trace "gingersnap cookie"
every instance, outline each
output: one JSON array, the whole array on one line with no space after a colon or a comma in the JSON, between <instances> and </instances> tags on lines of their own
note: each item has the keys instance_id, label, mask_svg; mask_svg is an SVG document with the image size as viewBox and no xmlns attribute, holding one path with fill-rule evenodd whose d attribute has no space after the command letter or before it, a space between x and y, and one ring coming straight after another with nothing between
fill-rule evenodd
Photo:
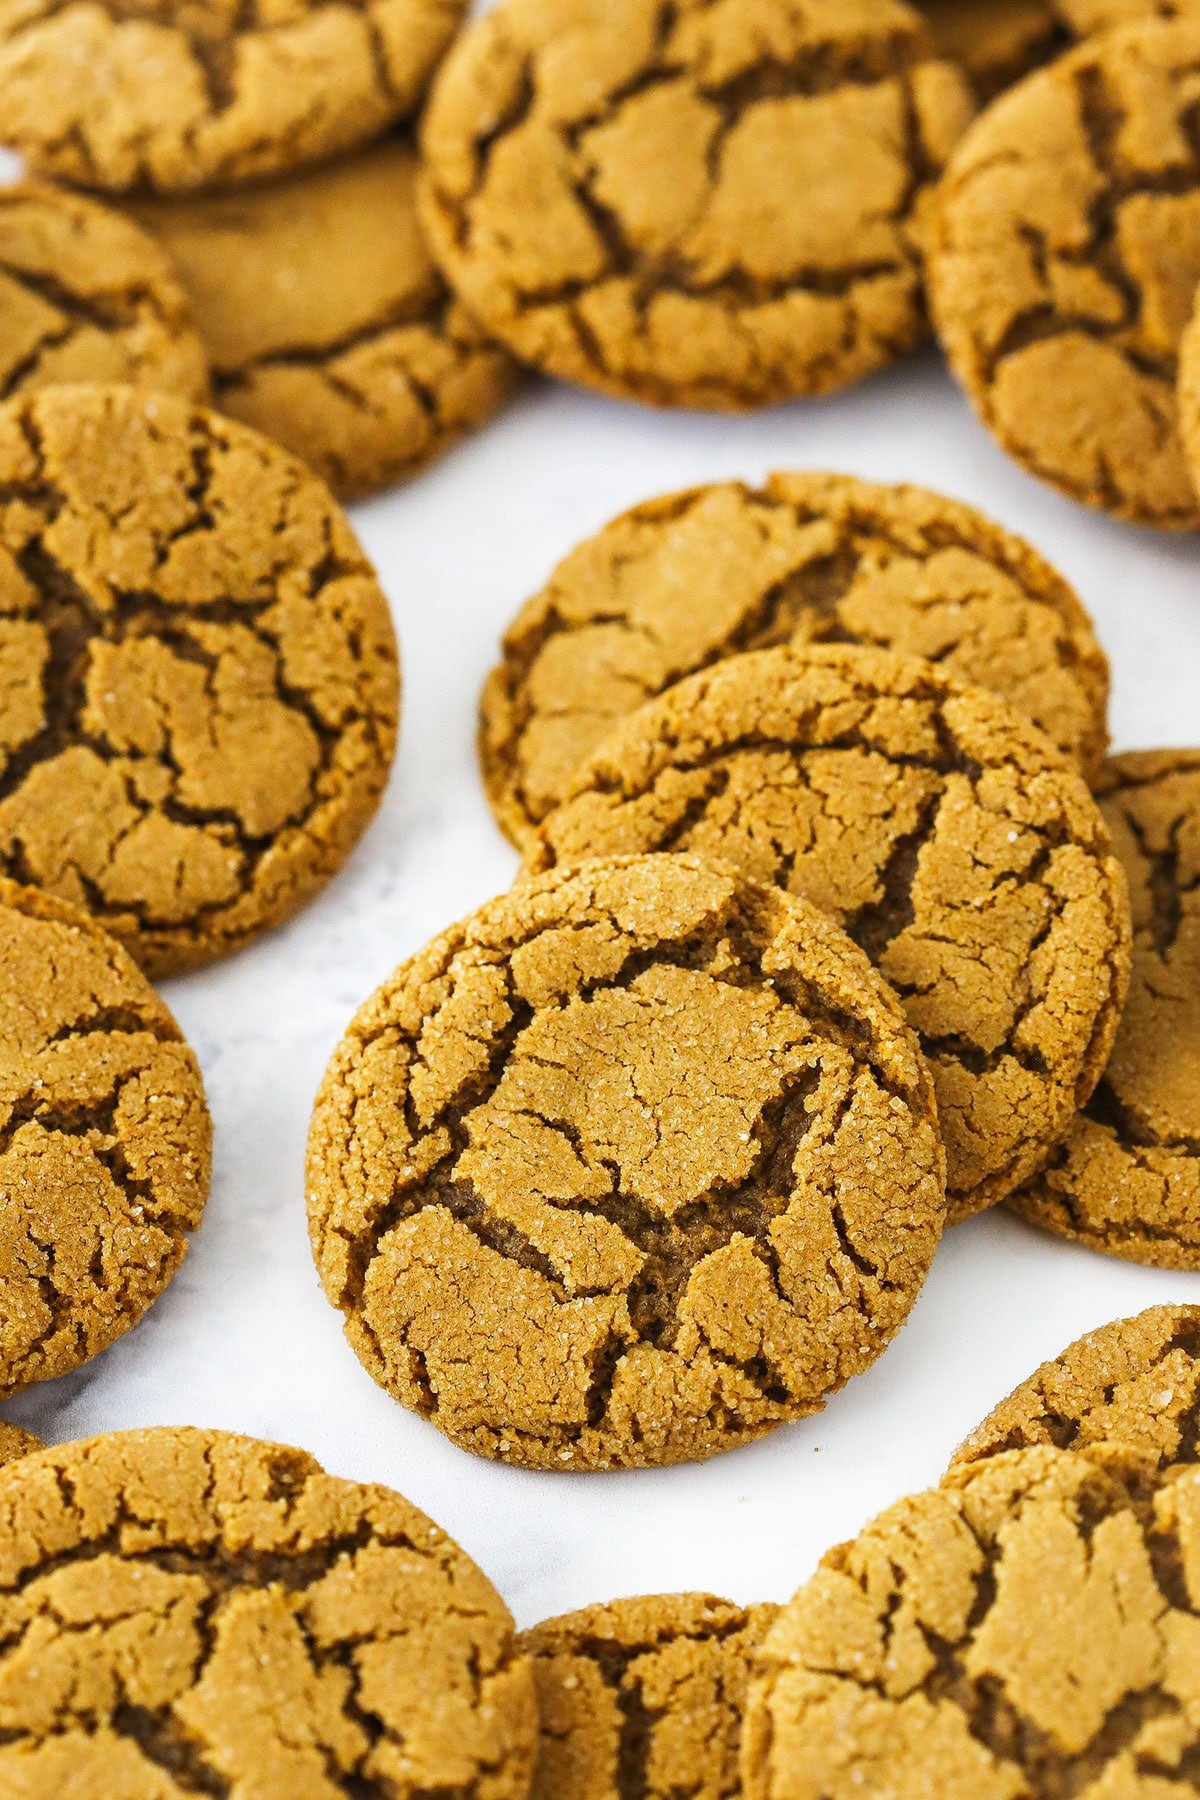
<instances>
[{"instance_id":1,"label":"gingersnap cookie","mask_svg":"<svg viewBox=\"0 0 1200 1800\"><path fill-rule=\"evenodd\" d=\"M0 188L0 391L6 399L21 390L72 381L117 382L201 400L208 396L208 364L182 286L161 249L131 221L93 201L45 183L28 181Z\"/></svg>"},{"instance_id":2,"label":"gingersnap cookie","mask_svg":"<svg viewBox=\"0 0 1200 1800\"><path fill-rule=\"evenodd\" d=\"M929 268L931 302L943 347L981 418L1006 450L1031 471L1077 500L1141 523L1179 529L1200 524L1200 509L1181 445L1175 392L1179 346L1200 278L1200 154L1190 130L1200 45L1200 13L1191 23L1145 23L1087 41L1013 89L976 122L951 159L939 196Z\"/></svg>"},{"instance_id":3,"label":"gingersnap cookie","mask_svg":"<svg viewBox=\"0 0 1200 1800\"><path fill-rule=\"evenodd\" d=\"M504 351L489 343L448 290L430 256L416 215L416 157L410 145L399 138L311 172L231 193L141 202L134 210L138 221L164 245L182 275L213 364L215 404L298 454L343 497L363 495L412 473L494 412L516 384L516 367Z\"/></svg>"},{"instance_id":4,"label":"gingersnap cookie","mask_svg":"<svg viewBox=\"0 0 1200 1800\"><path fill-rule=\"evenodd\" d=\"M465 32L440 71L423 124L423 213L437 260L483 327L544 372L652 404L739 409L842 387L900 356L926 334L920 249L932 187L974 109L968 80L956 65L937 58L919 13L894 0L763 0L750 11L690 3L664 14L657 0L627 0L616 16L583 0L547 8L543 0L506 0Z\"/></svg>"},{"instance_id":5,"label":"gingersnap cookie","mask_svg":"<svg viewBox=\"0 0 1200 1800\"><path fill-rule=\"evenodd\" d=\"M953 1470L942 1487L902 1500L825 1558L816 1574L783 1611L757 1657L742 1744L746 1800L849 1800L868 1795L981 1800L1125 1800L1180 1800L1192 1793L1200 1733L1195 1704L1195 1643L1200 1605L1200 1468L1184 1469L1142 1508L1119 1481L1080 1456L1041 1446Z\"/></svg>"},{"instance_id":6,"label":"gingersnap cookie","mask_svg":"<svg viewBox=\"0 0 1200 1800\"><path fill-rule=\"evenodd\" d=\"M117 1433L39 1453L0 1473L0 1689L5 1695L0 1790L7 1794L181 1795L450 1796L464 1800L525 1800L538 1725L528 1659L516 1650L511 1617L489 1582L446 1534L395 1491L331 1477L305 1452L217 1431L168 1428Z\"/></svg>"},{"instance_id":7,"label":"gingersnap cookie","mask_svg":"<svg viewBox=\"0 0 1200 1800\"><path fill-rule=\"evenodd\" d=\"M366 0L350 7L335 0L291 0L282 8L254 0L244 8L207 0L181 7L162 0L6 0L0 11L0 91L5 95L0 139L37 170L89 188L170 192L233 184L310 164L370 141L418 107L429 78L466 11L466 0Z\"/></svg>"},{"instance_id":8,"label":"gingersnap cookie","mask_svg":"<svg viewBox=\"0 0 1200 1800\"><path fill-rule=\"evenodd\" d=\"M138 1321L171 1280L203 1215L211 1171L211 1124L196 1058L163 1003L124 950L90 918L48 894L0 878L0 1188L0 1394L67 1372L108 1346Z\"/></svg>"},{"instance_id":9,"label":"gingersnap cookie","mask_svg":"<svg viewBox=\"0 0 1200 1800\"><path fill-rule=\"evenodd\" d=\"M1055 1233L1132 1261L1179 1269L1200 1269L1200 899L1200 751L1148 751L1115 756L1108 765L1097 794L1117 853L1127 873L1133 912L1133 967L1128 999L1103 1077L1069 1134L1034 1180L1011 1199L1016 1212Z\"/></svg>"},{"instance_id":10,"label":"gingersnap cookie","mask_svg":"<svg viewBox=\"0 0 1200 1800\"><path fill-rule=\"evenodd\" d=\"M741 1793L739 1756L742 1716L752 1657L780 1609L772 1604L742 1609L706 1594L681 1594L622 1599L550 1620L521 1635L517 1645L531 1658L541 1724L540 1749L530 1800L717 1800L737 1800Z\"/></svg>"},{"instance_id":11,"label":"gingersnap cookie","mask_svg":"<svg viewBox=\"0 0 1200 1800\"><path fill-rule=\"evenodd\" d=\"M706 1457L818 1410L830 1394L874 1360L906 1317L935 1251L944 1218L943 1160L930 1078L895 998L848 939L815 909L689 858L636 857L549 874L489 903L400 967L358 1013L332 1060L316 1102L308 1148L309 1223L318 1270L357 1355L378 1383L465 1448L519 1465L555 1469L661 1464Z\"/></svg>"},{"instance_id":12,"label":"gingersnap cookie","mask_svg":"<svg viewBox=\"0 0 1200 1800\"><path fill-rule=\"evenodd\" d=\"M321 483L273 442L201 408L125 388L52 388L0 408L0 815L0 870L85 906L154 973L200 964L235 948L294 912L339 869L376 807L394 750L398 697L396 648L386 601L347 522Z\"/></svg>"},{"instance_id":13,"label":"gingersnap cookie","mask_svg":"<svg viewBox=\"0 0 1200 1800\"><path fill-rule=\"evenodd\" d=\"M0 1420L0 1466L13 1461L43 1447L40 1441L32 1434L16 1426Z\"/></svg>"},{"instance_id":14,"label":"gingersnap cookie","mask_svg":"<svg viewBox=\"0 0 1200 1800\"><path fill-rule=\"evenodd\" d=\"M1061 49L1068 40L1061 20L1056 16L1054 0L920 0L920 8L926 19L938 54L958 63L966 70L979 97L987 101Z\"/></svg>"},{"instance_id":15,"label":"gingersnap cookie","mask_svg":"<svg viewBox=\"0 0 1200 1800\"><path fill-rule=\"evenodd\" d=\"M953 1464L975 1462L1005 1451L1049 1443L1113 1465L1116 1458L1129 1459L1155 1479L1176 1464L1200 1462L1200 1306L1158 1306L1087 1333L1037 1370L993 1409L956 1451Z\"/></svg>"},{"instance_id":16,"label":"gingersnap cookie","mask_svg":"<svg viewBox=\"0 0 1200 1800\"><path fill-rule=\"evenodd\" d=\"M946 672L994 689L1035 720L1091 776L1098 775L1107 741L1108 666L1086 613L1069 585L1032 548L971 508L918 488L872 484L841 475L772 474L759 490L729 481L655 499L625 512L569 554L511 624L481 700L480 757L489 800L501 828L521 848L565 793L579 766L617 722L678 679L737 651L825 640L876 645L936 658Z\"/></svg>"},{"instance_id":17,"label":"gingersnap cookie","mask_svg":"<svg viewBox=\"0 0 1200 1800\"><path fill-rule=\"evenodd\" d=\"M545 819L523 865L526 874L589 857L673 850L729 861L747 877L801 894L840 922L897 991L932 1069L947 1157L950 1219L957 1220L1002 1198L1044 1161L1103 1072L1127 984L1129 919L1124 879L1088 787L1040 731L1002 700L917 658L872 649L786 646L727 659L679 683L616 727L575 778L562 805Z\"/></svg>"}]
</instances>

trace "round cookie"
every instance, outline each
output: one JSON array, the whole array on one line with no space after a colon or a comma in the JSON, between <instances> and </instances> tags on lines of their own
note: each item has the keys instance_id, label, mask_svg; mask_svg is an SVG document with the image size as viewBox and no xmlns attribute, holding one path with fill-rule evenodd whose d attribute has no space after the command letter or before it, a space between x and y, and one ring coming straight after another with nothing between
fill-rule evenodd
<instances>
[{"instance_id":1,"label":"round cookie","mask_svg":"<svg viewBox=\"0 0 1200 1800\"><path fill-rule=\"evenodd\" d=\"M39 1439L21 1428L0 1420L0 1466L14 1461L30 1453L43 1447Z\"/></svg>"},{"instance_id":2,"label":"round cookie","mask_svg":"<svg viewBox=\"0 0 1200 1800\"><path fill-rule=\"evenodd\" d=\"M480 757L489 801L504 832L521 847L562 797L578 768L616 723L673 682L734 652L784 643L829 640L877 645L934 658L949 673L1001 692L1045 729L1090 777L1098 774L1107 740L1108 667L1087 615L1071 588L1033 549L973 509L915 487L877 485L834 474L772 474L758 490L729 481L651 500L619 516L564 558L542 591L523 606L504 638L502 662L490 675L481 700Z\"/></svg>"},{"instance_id":3,"label":"round cookie","mask_svg":"<svg viewBox=\"0 0 1200 1800\"><path fill-rule=\"evenodd\" d=\"M749 9L690 0L665 12L656 0L623 0L616 12L599 0L504 0L460 38L439 75L423 124L423 213L437 258L483 327L541 370L622 397L663 405L740 409L841 387L892 361L927 333L920 253L931 189L974 108L968 80L955 65L937 60L919 13L896 0L764 0Z\"/></svg>"},{"instance_id":4,"label":"round cookie","mask_svg":"<svg viewBox=\"0 0 1200 1800\"><path fill-rule=\"evenodd\" d=\"M943 1158L929 1076L895 998L845 936L814 909L689 858L649 857L605 862L541 878L488 904L399 968L358 1013L331 1062L317 1100L309 1141L309 1223L319 1273L359 1359L381 1385L464 1447L517 1465L553 1469L651 1465L703 1458L818 1410L831 1393L874 1360L905 1318L928 1269L944 1220Z\"/></svg>"},{"instance_id":5,"label":"round cookie","mask_svg":"<svg viewBox=\"0 0 1200 1800\"><path fill-rule=\"evenodd\" d=\"M939 55L959 63L967 72L980 99L988 100L1056 53L1067 40L1062 23L1056 15L1053 0L918 0Z\"/></svg>"},{"instance_id":6,"label":"round cookie","mask_svg":"<svg viewBox=\"0 0 1200 1800\"><path fill-rule=\"evenodd\" d=\"M38 890L0 881L0 1138L0 1394L67 1372L108 1346L138 1321L165 1288L186 1254L187 1234L201 1222L211 1174L211 1126L196 1058L163 1003L123 949L87 916Z\"/></svg>"},{"instance_id":7,"label":"round cookie","mask_svg":"<svg viewBox=\"0 0 1200 1800\"><path fill-rule=\"evenodd\" d=\"M35 169L84 186L115 191L175 192L237 183L311 164L369 141L418 107L430 75L466 11L466 0L365 0L351 7L332 0L249 1L193 0L185 8L166 0L5 0L0 10L0 86L5 102L0 138Z\"/></svg>"},{"instance_id":8,"label":"round cookie","mask_svg":"<svg viewBox=\"0 0 1200 1800\"><path fill-rule=\"evenodd\" d=\"M900 1800L969 1796L971 1800L1184 1800L1192 1793L1200 1734L1195 1705L1195 1643L1200 1596L1200 1468L1184 1470L1143 1508L1119 1481L1081 1457L1043 1446L953 1470L940 1488L902 1500L824 1558L817 1573L782 1612L757 1658L742 1743L746 1800L855 1800L868 1795Z\"/></svg>"},{"instance_id":9,"label":"round cookie","mask_svg":"<svg viewBox=\"0 0 1200 1800\"><path fill-rule=\"evenodd\" d=\"M733 1800L740 1796L739 1753L743 1709L752 1657L780 1609L772 1604L742 1609L706 1594L683 1594L622 1599L550 1620L521 1635L519 1646L531 1659L541 1722L540 1753L529 1800Z\"/></svg>"},{"instance_id":10,"label":"round cookie","mask_svg":"<svg viewBox=\"0 0 1200 1800\"><path fill-rule=\"evenodd\" d=\"M975 1462L1005 1451L1047 1443L1110 1463L1128 1453L1154 1479L1175 1465L1200 1463L1200 1306L1160 1306L1098 1328L1075 1341L1057 1357L1045 1363L993 1409L956 1451L952 1464Z\"/></svg>"},{"instance_id":11,"label":"round cookie","mask_svg":"<svg viewBox=\"0 0 1200 1800\"><path fill-rule=\"evenodd\" d=\"M1103 1072L1127 983L1129 918L1124 879L1087 786L1039 730L1001 700L919 659L869 649L821 646L746 652L680 682L618 726L576 777L562 805L545 820L523 866L527 873L596 856L679 850L729 861L751 879L801 893L841 923L898 992L932 1069L947 1157L950 1219L957 1220L1002 1198L1044 1161Z\"/></svg>"},{"instance_id":12,"label":"round cookie","mask_svg":"<svg viewBox=\"0 0 1200 1800\"><path fill-rule=\"evenodd\" d=\"M1135 752L1110 759L1098 796L1130 888L1134 924L1133 965L1129 996L1103 1077L1071 1132L1035 1180L1012 1199L1014 1210L1050 1231L1128 1260L1179 1269L1200 1269L1200 914L1200 750Z\"/></svg>"},{"instance_id":13,"label":"round cookie","mask_svg":"<svg viewBox=\"0 0 1200 1800\"><path fill-rule=\"evenodd\" d=\"M239 425L175 399L139 395L129 388L52 388L0 408L0 868L85 906L154 973L200 964L242 944L295 911L339 868L376 807L394 750L398 695L396 649L387 604L356 540L322 483L274 444Z\"/></svg>"},{"instance_id":14,"label":"round cookie","mask_svg":"<svg viewBox=\"0 0 1200 1800\"><path fill-rule=\"evenodd\" d=\"M163 243L185 282L213 364L215 404L299 454L344 499L369 493L416 471L493 413L516 384L516 368L507 354L488 342L449 291L429 255L416 215L416 156L409 144L397 138L320 169L232 193L141 202L134 216Z\"/></svg>"},{"instance_id":15,"label":"round cookie","mask_svg":"<svg viewBox=\"0 0 1200 1800\"><path fill-rule=\"evenodd\" d=\"M462 1800L525 1800L536 1747L537 1720L528 1659L516 1651L511 1617L490 1584L453 1541L397 1492L331 1477L303 1452L221 1432L163 1428L118 1433L39 1453L0 1473L0 1689L5 1697L0 1786L4 1794L174 1797L189 1794L327 1797L462 1796Z\"/></svg>"},{"instance_id":16,"label":"round cookie","mask_svg":"<svg viewBox=\"0 0 1200 1800\"><path fill-rule=\"evenodd\" d=\"M0 393L6 396L49 384L78 381L124 383L201 400L209 394L207 361L182 286L162 250L130 221L91 200L42 183L28 181L0 188Z\"/></svg>"},{"instance_id":17,"label":"round cookie","mask_svg":"<svg viewBox=\"0 0 1200 1800\"><path fill-rule=\"evenodd\" d=\"M1190 130L1200 38L1200 15L1190 23L1136 25L1086 42L1021 83L980 117L953 155L941 188L928 270L931 301L943 347L983 422L1016 460L1078 501L1142 523L1173 529L1200 525L1200 510L1180 442L1175 392L1179 346L1200 277L1200 156Z\"/></svg>"}]
</instances>

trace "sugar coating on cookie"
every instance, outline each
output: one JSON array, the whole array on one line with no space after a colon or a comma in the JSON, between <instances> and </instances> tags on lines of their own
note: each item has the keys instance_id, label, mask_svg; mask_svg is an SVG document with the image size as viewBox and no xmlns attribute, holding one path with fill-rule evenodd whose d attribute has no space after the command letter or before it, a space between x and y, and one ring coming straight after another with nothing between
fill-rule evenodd
<instances>
[{"instance_id":1,"label":"sugar coating on cookie","mask_svg":"<svg viewBox=\"0 0 1200 1800\"><path fill-rule=\"evenodd\" d=\"M743 1609L704 1593L625 1598L552 1619L522 1634L517 1644L531 1658L541 1723L540 1749L530 1800L707 1800L737 1800L741 1793L739 1758L742 1718L751 1659L780 1609L768 1603Z\"/></svg>"},{"instance_id":2,"label":"sugar coating on cookie","mask_svg":"<svg viewBox=\"0 0 1200 1800\"><path fill-rule=\"evenodd\" d=\"M4 0L0 8L0 88L5 100L0 139L37 170L80 185L104 190L173 192L236 183L300 167L368 142L417 108L431 74L464 15L467 0L285 0L281 3L196 0L182 7L165 0Z\"/></svg>"},{"instance_id":3,"label":"sugar coating on cookie","mask_svg":"<svg viewBox=\"0 0 1200 1800\"><path fill-rule=\"evenodd\" d=\"M529 872L596 856L679 850L730 861L752 880L775 883L812 901L841 923L898 992L932 1068L947 1156L952 1220L999 1200L1044 1161L1103 1072L1127 983L1129 916L1124 879L1087 786L1040 731L999 698L956 680L924 660L868 648L784 646L727 659L677 684L616 727L577 774L562 805L545 819L525 861Z\"/></svg>"},{"instance_id":4,"label":"sugar coating on cookie","mask_svg":"<svg viewBox=\"0 0 1200 1800\"><path fill-rule=\"evenodd\" d=\"M941 341L981 418L1008 451L1033 472L1080 501L1146 524L1180 529L1200 524L1200 511L1180 441L1175 390L1179 347L1200 277L1200 153L1191 130L1200 53L1200 13L1191 23L1145 23L1087 41L1007 94L975 123L952 157L939 197L929 268L930 295Z\"/></svg>"},{"instance_id":5,"label":"sugar coating on cookie","mask_svg":"<svg viewBox=\"0 0 1200 1800\"><path fill-rule=\"evenodd\" d=\"M185 1255L188 1234L200 1224L209 1187L212 1131L197 1061L170 1014L126 952L87 916L38 890L0 880L0 1144L0 1394L67 1372L112 1343L138 1320L166 1286Z\"/></svg>"},{"instance_id":6,"label":"sugar coating on cookie","mask_svg":"<svg viewBox=\"0 0 1200 1800\"><path fill-rule=\"evenodd\" d=\"M980 98L988 100L1051 56L1067 41L1062 21L1055 14L1054 0L917 0L939 54L962 65L969 75Z\"/></svg>"},{"instance_id":7,"label":"sugar coating on cookie","mask_svg":"<svg viewBox=\"0 0 1200 1800\"><path fill-rule=\"evenodd\" d=\"M1044 1363L989 1413L955 1452L954 1464L977 1461L1004 1452L1046 1443L1107 1462L1130 1456L1155 1476L1176 1464L1200 1462L1200 1306L1159 1306L1103 1326L1079 1338L1057 1357Z\"/></svg>"},{"instance_id":8,"label":"sugar coating on cookie","mask_svg":"<svg viewBox=\"0 0 1200 1800\"><path fill-rule=\"evenodd\" d=\"M167 1428L117 1433L39 1453L0 1473L0 1689L5 1696L0 1789L7 1793L167 1797L188 1793L304 1796L306 1800L436 1794L469 1800L525 1800L536 1746L536 1712L528 1660L515 1650L511 1617L490 1584L453 1541L398 1493L329 1476L304 1452L219 1432Z\"/></svg>"},{"instance_id":9,"label":"sugar coating on cookie","mask_svg":"<svg viewBox=\"0 0 1200 1800\"><path fill-rule=\"evenodd\" d=\"M1112 758L1099 785L1099 801L1128 880L1133 912L1133 967L1129 996L1103 1077L1074 1128L1040 1175L1011 1202L1025 1217L1059 1234L1129 1260L1182 1270L1200 1267L1200 750L1134 752Z\"/></svg>"},{"instance_id":10,"label":"sugar coating on cookie","mask_svg":"<svg viewBox=\"0 0 1200 1800\"><path fill-rule=\"evenodd\" d=\"M506 352L489 343L447 287L432 261L416 216L416 155L407 140L395 139L322 168L230 193L140 202L134 215L166 248L184 280L213 365L215 402L221 410L260 430L303 458L342 498L366 494L417 470L496 410L516 382L516 367Z\"/></svg>"},{"instance_id":11,"label":"sugar coating on cookie","mask_svg":"<svg viewBox=\"0 0 1200 1800\"><path fill-rule=\"evenodd\" d=\"M16 1426L0 1420L0 1465L4 1465L43 1447L40 1440L32 1434Z\"/></svg>"},{"instance_id":12,"label":"sugar coating on cookie","mask_svg":"<svg viewBox=\"0 0 1200 1800\"><path fill-rule=\"evenodd\" d=\"M44 183L27 181L0 188L0 391L5 397L58 382L120 382L200 400L208 396L208 364L183 287L164 252L129 220L90 199Z\"/></svg>"},{"instance_id":13,"label":"sugar coating on cookie","mask_svg":"<svg viewBox=\"0 0 1200 1800\"><path fill-rule=\"evenodd\" d=\"M386 601L349 525L320 481L277 446L247 428L181 401L117 388L48 389L0 408L0 841L0 871L37 884L89 909L152 973L202 963L248 940L292 913L338 869L376 807L393 753L398 703L397 652Z\"/></svg>"},{"instance_id":14,"label":"sugar coating on cookie","mask_svg":"<svg viewBox=\"0 0 1200 1800\"><path fill-rule=\"evenodd\" d=\"M1029 546L968 506L915 487L873 484L834 474L772 474L758 490L730 481L647 501L619 516L569 554L513 621L481 699L480 756L488 795L501 828L520 846L561 799L580 765L616 723L681 677L735 652L783 643L827 640L878 645L936 659L945 671L1000 692L1043 727L1090 777L1098 773L1107 739L1108 668L1089 619L1070 586Z\"/></svg>"},{"instance_id":15,"label":"sugar coating on cookie","mask_svg":"<svg viewBox=\"0 0 1200 1800\"><path fill-rule=\"evenodd\" d=\"M746 1800L858 1800L864 1795L968 1797L972 1800L1109 1800L1182 1800L1193 1791L1197 1747L1194 1647L1200 1603L1200 1468L1182 1470L1143 1506L1114 1478L1080 1456L1041 1446L953 1470L942 1487L899 1501L850 1542L833 1550L780 1616L759 1654L747 1706L742 1758Z\"/></svg>"},{"instance_id":16,"label":"sugar coating on cookie","mask_svg":"<svg viewBox=\"0 0 1200 1800\"><path fill-rule=\"evenodd\" d=\"M666 11L652 0L505 0L464 34L440 73L423 123L424 211L436 256L475 315L520 356L548 372L616 394L658 404L737 409L844 386L911 348L927 330L919 253L931 188L974 108L968 80L956 65L937 59L920 14L897 0L765 0L749 10L729 0L688 0Z\"/></svg>"},{"instance_id":17,"label":"sugar coating on cookie","mask_svg":"<svg viewBox=\"0 0 1200 1800\"><path fill-rule=\"evenodd\" d=\"M470 1450L516 1463L559 1470L701 1459L819 1409L829 1394L875 1359L906 1316L926 1273L944 1221L943 1161L929 1076L896 1000L845 935L814 909L688 858L646 857L600 863L523 884L438 937L380 988L356 1016L331 1063L316 1103L309 1144L309 1224L321 1279L365 1368L390 1392Z\"/></svg>"}]
</instances>

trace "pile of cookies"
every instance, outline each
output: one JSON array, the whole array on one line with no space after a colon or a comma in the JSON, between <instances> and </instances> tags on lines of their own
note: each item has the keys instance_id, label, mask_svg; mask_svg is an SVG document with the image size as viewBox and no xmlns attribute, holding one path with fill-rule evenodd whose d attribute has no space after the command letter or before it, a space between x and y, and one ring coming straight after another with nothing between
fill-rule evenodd
<instances>
[{"instance_id":1,"label":"pile of cookies","mask_svg":"<svg viewBox=\"0 0 1200 1800\"><path fill-rule=\"evenodd\" d=\"M177 1270L208 1195L213 1134L197 1061L150 980L227 955L295 913L339 870L377 806L396 746L400 664L387 600L338 503L408 475L501 405L522 366L656 405L749 408L847 385L937 333L985 423L1027 467L1080 500L1159 527L1200 525L1200 5L1162 0L504 0L458 36L464 0L292 0L283 8L17 0L0 17L0 133L36 173L0 194L0 1345L0 1396L76 1368L138 1322ZM980 512L919 488L788 472L648 499L575 548L513 621L480 702L480 773L498 823L523 857L514 885L404 962L352 1019L315 1100L307 1214L319 1278L367 1372L461 1447L506 1464L565 1472L696 1461L811 1414L878 1357L909 1315L947 1227L1002 1202L1057 1236L1168 1269L1200 1266L1200 749L1108 755L1108 667L1084 605L1044 558ZM0 1424L0 1793L354 1795L559 1800L952 1794L1160 1798L1200 1784L1196 1618L1200 1314L1163 1308L1097 1333L1033 1376L967 1441L942 1485L883 1514L782 1609L681 1594L612 1602L517 1635L502 1602L462 1551L396 1494L327 1477L304 1453L203 1430L121 1433L48 1451Z\"/></svg>"}]
</instances>

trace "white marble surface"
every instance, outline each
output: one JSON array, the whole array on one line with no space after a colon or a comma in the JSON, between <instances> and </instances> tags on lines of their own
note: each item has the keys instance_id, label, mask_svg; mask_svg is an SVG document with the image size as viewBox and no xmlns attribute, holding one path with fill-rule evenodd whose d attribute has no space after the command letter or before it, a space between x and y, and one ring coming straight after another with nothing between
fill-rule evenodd
<instances>
[{"instance_id":1,"label":"white marble surface","mask_svg":"<svg viewBox=\"0 0 1200 1800\"><path fill-rule=\"evenodd\" d=\"M621 1593L702 1586L743 1600L786 1597L825 1549L899 1494L936 1479L957 1439L1018 1379L1084 1329L1161 1300L1200 1300L1200 1277L1142 1270L1071 1248L996 1212L949 1234L911 1321L882 1360L812 1420L703 1466L605 1476L539 1476L477 1462L391 1402L358 1365L316 1283L303 1220L302 1159L309 1105L324 1064L352 1010L394 965L445 924L509 883L516 860L490 821L477 776L473 741L476 694L507 619L567 549L622 507L655 493L717 476L758 477L774 466L842 469L881 479L914 479L977 503L1029 538L1073 579L1094 614L1114 667L1113 738L1118 747L1200 743L1200 546L1137 531L1077 509L1011 467L978 428L932 352L844 397L743 419L656 415L550 386L534 387L498 422L421 481L356 510L356 523L389 593L402 645L406 686L402 745L384 807L346 871L300 918L248 952L164 988L202 1061L216 1123L216 1175L206 1220L173 1287L138 1329L79 1373L22 1395L6 1411L53 1440L133 1424L190 1422L246 1431L310 1447L334 1472L394 1483L456 1535L491 1574L522 1621Z\"/></svg>"}]
</instances>

